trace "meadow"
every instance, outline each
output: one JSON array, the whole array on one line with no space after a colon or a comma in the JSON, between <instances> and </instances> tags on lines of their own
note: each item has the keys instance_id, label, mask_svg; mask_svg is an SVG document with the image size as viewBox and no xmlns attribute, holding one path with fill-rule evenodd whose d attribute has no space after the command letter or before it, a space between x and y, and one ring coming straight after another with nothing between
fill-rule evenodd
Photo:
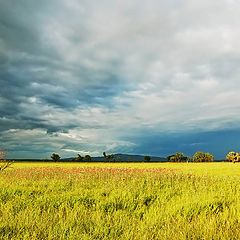
<instances>
[{"instance_id":1,"label":"meadow","mask_svg":"<svg viewBox=\"0 0 240 240\"><path fill-rule=\"evenodd\" d=\"M58 240L65 239L170 239L240 239L240 163L214 163L14 163L12 169L8 169L0 174L0 239L54 239Z\"/></svg>"}]
</instances>

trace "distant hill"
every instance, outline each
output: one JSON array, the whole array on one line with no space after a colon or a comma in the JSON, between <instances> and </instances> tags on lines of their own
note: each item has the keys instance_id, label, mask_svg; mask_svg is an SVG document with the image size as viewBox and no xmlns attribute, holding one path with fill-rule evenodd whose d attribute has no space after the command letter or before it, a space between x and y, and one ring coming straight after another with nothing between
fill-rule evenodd
<instances>
[{"instance_id":1,"label":"distant hill","mask_svg":"<svg viewBox=\"0 0 240 240\"><path fill-rule=\"evenodd\" d=\"M117 153L119 154L114 154L114 161L111 160L111 162L144 162L144 156L146 155L129 154L125 154ZM22 162L52 162L52 160L50 159L8 159L10 160ZM167 158L163 157L154 156L150 156L151 158L150 162L166 162L168 161ZM92 162L109 162L103 156L100 156L96 157L92 157L91 163ZM75 160L75 156L73 157L65 158L61 158L59 162L72 162ZM227 160L221 159L215 159L214 162L223 162Z\"/></svg>"},{"instance_id":2,"label":"distant hill","mask_svg":"<svg viewBox=\"0 0 240 240\"><path fill-rule=\"evenodd\" d=\"M124 154L114 154L114 161L119 162L143 162L144 160L144 155L140 155ZM53 161L50 159L11 159L15 161L34 162L46 162ZM150 162L166 162L167 160L167 158L154 156L150 156L151 158ZM103 156L101 156L96 157L92 157L92 162L106 162L106 160ZM61 157L60 162L69 162L73 161L75 157L71 157L69 158L62 158Z\"/></svg>"},{"instance_id":3,"label":"distant hill","mask_svg":"<svg viewBox=\"0 0 240 240\"><path fill-rule=\"evenodd\" d=\"M144 155L140 155L124 154L114 154L114 157L115 161L120 162L143 162L144 160ZM167 160L167 159L163 157L151 156L150 155L151 159L150 162L166 162ZM100 162L102 161L106 161L104 157L92 157L92 161Z\"/></svg>"}]
</instances>

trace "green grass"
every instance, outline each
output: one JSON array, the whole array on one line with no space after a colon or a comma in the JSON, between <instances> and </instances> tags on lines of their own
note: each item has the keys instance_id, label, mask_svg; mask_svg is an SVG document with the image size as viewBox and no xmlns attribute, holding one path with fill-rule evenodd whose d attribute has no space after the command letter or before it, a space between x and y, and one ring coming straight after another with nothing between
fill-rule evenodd
<instances>
[{"instance_id":1,"label":"green grass","mask_svg":"<svg viewBox=\"0 0 240 240\"><path fill-rule=\"evenodd\" d=\"M90 163L65 163L67 162L54 163L48 162L44 163L30 162L15 162L13 168L21 168L44 167L60 167L69 168L78 167L85 168L83 167L110 168L120 168L143 169L153 169L158 168L156 169L162 168L173 169L179 172L184 173L188 173L197 175L232 176L240 176L240 164L238 163L219 162L201 163L98 163L94 162Z\"/></svg>"},{"instance_id":2,"label":"green grass","mask_svg":"<svg viewBox=\"0 0 240 240\"><path fill-rule=\"evenodd\" d=\"M15 163L11 169L0 174L0 239L83 239L211 239L240 239L240 164L222 163Z\"/></svg>"}]
</instances>

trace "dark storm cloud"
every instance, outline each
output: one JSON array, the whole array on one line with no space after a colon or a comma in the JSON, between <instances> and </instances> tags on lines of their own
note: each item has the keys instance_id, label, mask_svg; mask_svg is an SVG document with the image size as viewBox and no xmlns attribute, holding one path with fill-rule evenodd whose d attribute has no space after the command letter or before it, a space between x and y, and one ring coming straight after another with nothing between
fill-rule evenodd
<instances>
[{"instance_id":1,"label":"dark storm cloud","mask_svg":"<svg viewBox=\"0 0 240 240\"><path fill-rule=\"evenodd\" d=\"M229 130L225 129L226 130L221 130L205 132L205 131L198 132L198 131L186 133L181 133L177 132L171 133L157 133L159 134L149 132L148 134L146 133L143 135L137 135L135 141L137 141L137 139L141 139L140 143L132 149L133 152L141 154L146 154L150 152L152 155L163 156L168 156L177 152L182 152L188 156L192 156L195 152L199 151L203 151L210 152L214 154L215 158L219 160L224 158L228 152L238 148L240 141L239 137L240 129Z\"/></svg>"},{"instance_id":2,"label":"dark storm cloud","mask_svg":"<svg viewBox=\"0 0 240 240\"><path fill-rule=\"evenodd\" d=\"M41 1L25 0L2 0L0 4L0 129L1 147L9 148L13 156L44 156L57 149L62 154L69 154L80 151L98 154L105 150L129 152L134 151L158 154L171 152L173 148L190 152L197 149L197 143L201 144L202 139L194 139L202 133L217 143L206 142L204 149L228 148L228 143L218 139L223 139L223 129L239 129L239 96L238 89L240 73L239 66L240 57L239 38L239 2L226 0L212 1L159 1L155 0L145 1L110 1L46 0ZM226 132L233 139L238 137L232 132ZM147 131L148 137L142 139L142 131ZM209 131L216 131L216 137L208 135ZM182 138L187 145L177 144ZM187 134L176 134L179 129ZM199 128L198 134L190 134Z\"/></svg>"},{"instance_id":3,"label":"dark storm cloud","mask_svg":"<svg viewBox=\"0 0 240 240\"><path fill-rule=\"evenodd\" d=\"M69 123L62 124L55 122L53 126L47 119L43 119L40 112L33 116L29 114L35 103L31 101L37 98L40 103L38 107L44 106L52 106L50 111L54 111L54 108L61 108L66 110L93 104L111 104L107 99L119 93L119 80L113 77L112 73L104 74L104 80L97 73L89 74L93 71L81 65L67 63L62 59L54 48L49 46L47 40L42 37L43 32L42 28L46 27L47 19L51 18L51 14L56 12L58 8L61 8L62 2L55 6L54 1L45 1L37 3L32 1L6 1L1 3L0 14L0 74L0 103L1 131L11 129L26 129L43 128L50 132L54 129L54 131L61 131L64 129L73 128L80 125ZM80 38L71 40L78 42ZM60 71L63 75L59 74ZM100 83L98 82L100 77Z\"/></svg>"}]
</instances>

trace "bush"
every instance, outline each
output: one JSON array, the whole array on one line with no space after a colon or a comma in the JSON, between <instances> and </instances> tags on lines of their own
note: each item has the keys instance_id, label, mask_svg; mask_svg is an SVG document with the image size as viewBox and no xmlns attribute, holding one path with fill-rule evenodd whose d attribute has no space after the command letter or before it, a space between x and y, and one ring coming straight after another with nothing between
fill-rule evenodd
<instances>
[{"instance_id":1,"label":"bush","mask_svg":"<svg viewBox=\"0 0 240 240\"><path fill-rule=\"evenodd\" d=\"M85 155L84 160L84 161L88 161L86 162L91 161L91 159L92 159L90 155Z\"/></svg>"},{"instance_id":2,"label":"bush","mask_svg":"<svg viewBox=\"0 0 240 240\"><path fill-rule=\"evenodd\" d=\"M146 162L150 162L151 161L151 157L149 156L144 156L144 161Z\"/></svg>"}]
</instances>

